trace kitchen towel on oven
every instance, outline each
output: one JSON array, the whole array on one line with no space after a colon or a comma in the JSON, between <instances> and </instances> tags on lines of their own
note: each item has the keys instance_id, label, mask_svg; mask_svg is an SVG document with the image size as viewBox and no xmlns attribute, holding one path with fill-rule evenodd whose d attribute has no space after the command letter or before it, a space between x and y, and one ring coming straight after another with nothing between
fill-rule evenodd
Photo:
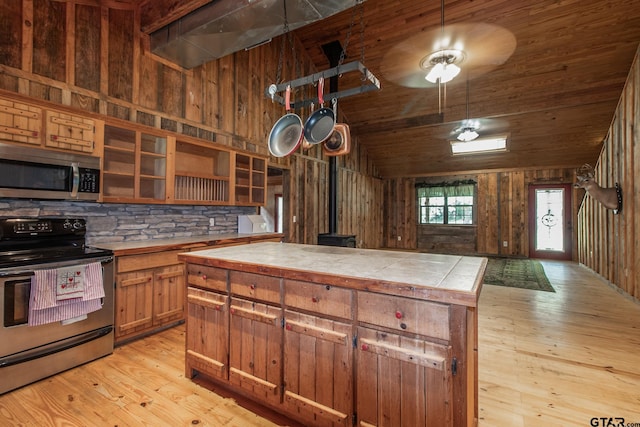
<instances>
[{"instance_id":1,"label":"kitchen towel on oven","mask_svg":"<svg viewBox=\"0 0 640 427\"><path fill-rule=\"evenodd\" d=\"M59 301L75 298L79 298L84 296L84 265L75 266L60 268L56 269L57 278L56 285L56 300Z\"/></svg>"},{"instance_id":2,"label":"kitchen towel on oven","mask_svg":"<svg viewBox=\"0 0 640 427\"><path fill-rule=\"evenodd\" d=\"M84 289L82 297L62 300L57 300L58 276L58 269L35 270L31 282L28 325L33 326L54 322L67 320L80 317L94 311L99 310L102 306L101 298L105 296L104 292L101 263L97 262L72 267L83 269L83 283Z\"/></svg>"}]
</instances>

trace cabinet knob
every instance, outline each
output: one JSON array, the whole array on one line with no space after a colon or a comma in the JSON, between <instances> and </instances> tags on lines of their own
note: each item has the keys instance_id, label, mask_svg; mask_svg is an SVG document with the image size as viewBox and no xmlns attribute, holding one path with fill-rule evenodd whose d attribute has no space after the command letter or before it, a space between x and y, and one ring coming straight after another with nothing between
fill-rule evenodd
<instances>
[{"instance_id":1,"label":"cabinet knob","mask_svg":"<svg viewBox=\"0 0 640 427\"><path fill-rule=\"evenodd\" d=\"M255 284L252 284L249 286L251 290L255 290L256 286Z\"/></svg>"},{"instance_id":2,"label":"cabinet knob","mask_svg":"<svg viewBox=\"0 0 640 427\"><path fill-rule=\"evenodd\" d=\"M207 280L207 276L204 274L201 276L203 280Z\"/></svg>"},{"instance_id":3,"label":"cabinet knob","mask_svg":"<svg viewBox=\"0 0 640 427\"><path fill-rule=\"evenodd\" d=\"M147 281L151 281L152 279L152 277L148 277L147 280Z\"/></svg>"},{"instance_id":4,"label":"cabinet knob","mask_svg":"<svg viewBox=\"0 0 640 427\"><path fill-rule=\"evenodd\" d=\"M400 326L401 329L405 330L407 327L408 326L404 323L401 323Z\"/></svg>"},{"instance_id":5,"label":"cabinet knob","mask_svg":"<svg viewBox=\"0 0 640 427\"><path fill-rule=\"evenodd\" d=\"M402 319L403 317L403 313L399 310L395 312L395 317L398 319Z\"/></svg>"},{"instance_id":6,"label":"cabinet knob","mask_svg":"<svg viewBox=\"0 0 640 427\"><path fill-rule=\"evenodd\" d=\"M286 330L290 330L292 329L291 325L287 323L285 327Z\"/></svg>"},{"instance_id":7,"label":"cabinet knob","mask_svg":"<svg viewBox=\"0 0 640 427\"><path fill-rule=\"evenodd\" d=\"M319 302L320 298L318 297L312 297L312 302L315 303Z\"/></svg>"},{"instance_id":8,"label":"cabinet knob","mask_svg":"<svg viewBox=\"0 0 640 427\"><path fill-rule=\"evenodd\" d=\"M34 131L32 135L34 137L36 137L40 134L36 131Z\"/></svg>"},{"instance_id":9,"label":"cabinet knob","mask_svg":"<svg viewBox=\"0 0 640 427\"><path fill-rule=\"evenodd\" d=\"M369 349L369 348L368 344L365 343L361 345L361 349L364 351L368 351Z\"/></svg>"}]
</instances>

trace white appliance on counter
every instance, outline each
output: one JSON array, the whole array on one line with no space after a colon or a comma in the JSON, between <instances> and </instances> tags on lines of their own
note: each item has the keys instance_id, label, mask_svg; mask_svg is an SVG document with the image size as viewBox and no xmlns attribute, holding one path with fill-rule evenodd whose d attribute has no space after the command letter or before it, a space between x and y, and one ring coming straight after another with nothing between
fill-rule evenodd
<instances>
[{"instance_id":1,"label":"white appliance on counter","mask_svg":"<svg viewBox=\"0 0 640 427\"><path fill-rule=\"evenodd\" d=\"M261 215L238 215L238 233L244 234L251 233L264 233L268 231L266 222Z\"/></svg>"}]
</instances>

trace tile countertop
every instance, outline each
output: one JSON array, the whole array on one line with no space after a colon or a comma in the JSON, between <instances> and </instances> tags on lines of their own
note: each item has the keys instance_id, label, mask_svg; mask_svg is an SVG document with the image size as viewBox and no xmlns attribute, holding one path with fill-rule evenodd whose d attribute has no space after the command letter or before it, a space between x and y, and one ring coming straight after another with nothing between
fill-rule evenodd
<instances>
[{"instance_id":1,"label":"tile countertop","mask_svg":"<svg viewBox=\"0 0 640 427\"><path fill-rule=\"evenodd\" d=\"M452 303L476 307L484 275L487 259L482 257L476 257L365 249L269 242L196 251L180 254L179 259L191 263L245 271L350 288Z\"/></svg>"},{"instance_id":2,"label":"tile countertop","mask_svg":"<svg viewBox=\"0 0 640 427\"><path fill-rule=\"evenodd\" d=\"M227 233L225 234L215 234L185 237L181 237L161 239L151 239L121 242L106 242L102 243L98 242L88 245L96 248L112 250L116 256L136 254L157 252L169 250L190 250L210 246L238 243L249 243L266 239L278 238L282 239L285 235L278 233L255 233L251 234L233 233Z\"/></svg>"}]
</instances>

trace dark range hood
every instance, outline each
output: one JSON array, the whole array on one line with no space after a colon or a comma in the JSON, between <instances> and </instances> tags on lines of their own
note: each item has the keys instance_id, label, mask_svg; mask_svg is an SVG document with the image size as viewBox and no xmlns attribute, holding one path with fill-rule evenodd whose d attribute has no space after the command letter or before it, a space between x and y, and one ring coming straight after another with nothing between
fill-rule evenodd
<instances>
[{"instance_id":1,"label":"dark range hood","mask_svg":"<svg viewBox=\"0 0 640 427\"><path fill-rule=\"evenodd\" d=\"M188 69L241 50L267 43L273 38L284 33L284 1L286 1L287 23L290 31L323 19L354 6L360 0L214 0L209 3L164 27L150 34L151 52Z\"/></svg>"}]
</instances>

